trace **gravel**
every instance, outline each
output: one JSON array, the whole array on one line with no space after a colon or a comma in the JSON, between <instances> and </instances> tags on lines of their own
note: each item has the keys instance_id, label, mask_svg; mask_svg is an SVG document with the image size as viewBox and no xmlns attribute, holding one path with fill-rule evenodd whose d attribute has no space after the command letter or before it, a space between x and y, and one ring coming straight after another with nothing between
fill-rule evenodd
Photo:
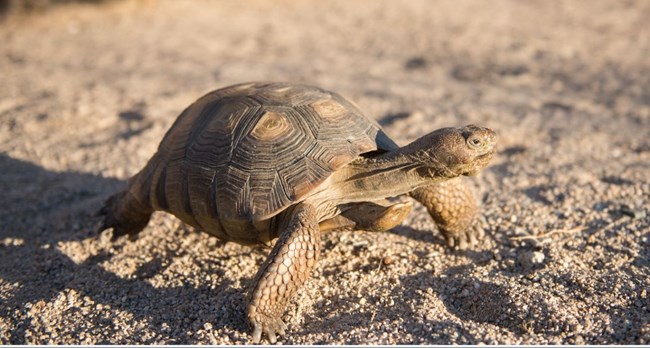
<instances>
[{"instance_id":1,"label":"gravel","mask_svg":"<svg viewBox=\"0 0 650 348\"><path fill-rule=\"evenodd\" d=\"M339 1L317 2L118 1L71 3L33 12L9 14L0 24L0 261L0 344L242 344L251 343L245 315L246 290L267 251L224 243L190 228L165 213L157 213L137 239L110 242L110 232L97 233L96 209L146 163L176 116L193 101L210 90L238 82L256 80L290 80L318 85L350 97L402 145L439 127L474 123L491 127L500 134L499 150L490 167L468 181L475 187L489 229L478 247L464 252L449 251L423 207L417 205L404 224L386 233L340 232L323 235L323 255L313 275L290 304L284 318L290 328L284 344L650 344L650 221L646 214L650 201L650 40L650 3L646 1L497 1Z\"/></svg>"}]
</instances>

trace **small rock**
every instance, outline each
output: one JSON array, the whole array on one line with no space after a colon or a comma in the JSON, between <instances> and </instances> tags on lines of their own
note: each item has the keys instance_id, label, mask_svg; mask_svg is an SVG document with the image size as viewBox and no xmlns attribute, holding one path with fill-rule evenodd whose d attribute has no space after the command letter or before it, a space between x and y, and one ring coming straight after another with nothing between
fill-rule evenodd
<instances>
[{"instance_id":1,"label":"small rock","mask_svg":"<svg viewBox=\"0 0 650 348\"><path fill-rule=\"evenodd\" d=\"M641 219L646 217L646 213L645 210L640 209L636 209L627 205L622 205L620 209L620 212L625 215L632 217L634 219Z\"/></svg>"},{"instance_id":2,"label":"small rock","mask_svg":"<svg viewBox=\"0 0 650 348\"><path fill-rule=\"evenodd\" d=\"M394 261L391 256L385 256L383 259L383 264L386 265L391 265Z\"/></svg>"},{"instance_id":3,"label":"small rock","mask_svg":"<svg viewBox=\"0 0 650 348\"><path fill-rule=\"evenodd\" d=\"M424 257L429 258L433 258L439 256L440 253L436 251L433 251L429 253Z\"/></svg>"},{"instance_id":4,"label":"small rock","mask_svg":"<svg viewBox=\"0 0 650 348\"><path fill-rule=\"evenodd\" d=\"M536 251L532 253L531 261L534 263L539 264L543 262L545 258L545 256L543 252Z\"/></svg>"},{"instance_id":5,"label":"small rock","mask_svg":"<svg viewBox=\"0 0 650 348\"><path fill-rule=\"evenodd\" d=\"M534 267L534 266L542 264L544 262L545 256L543 252L537 251L527 251L518 255L517 260L522 267L529 269Z\"/></svg>"},{"instance_id":6,"label":"small rock","mask_svg":"<svg viewBox=\"0 0 650 348\"><path fill-rule=\"evenodd\" d=\"M428 64L427 60L423 57L414 57L406 61L404 65L406 69L410 70L421 69L425 68Z\"/></svg>"},{"instance_id":7,"label":"small rock","mask_svg":"<svg viewBox=\"0 0 650 348\"><path fill-rule=\"evenodd\" d=\"M359 248L363 247L367 247L369 243L367 242L369 241L362 240L361 241L357 241L352 244L354 248L355 247Z\"/></svg>"}]
</instances>

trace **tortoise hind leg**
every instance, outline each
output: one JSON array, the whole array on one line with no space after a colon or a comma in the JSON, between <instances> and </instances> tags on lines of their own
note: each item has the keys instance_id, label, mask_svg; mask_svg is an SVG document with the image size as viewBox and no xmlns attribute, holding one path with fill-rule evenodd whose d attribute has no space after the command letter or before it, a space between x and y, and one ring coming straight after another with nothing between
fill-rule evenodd
<instances>
[{"instance_id":1,"label":"tortoise hind leg","mask_svg":"<svg viewBox=\"0 0 650 348\"><path fill-rule=\"evenodd\" d=\"M315 210L312 206L305 204L300 204L288 212L285 219L284 228L268 257L259 270L252 285L247 313L250 322L253 328L253 341L258 344L264 331L267 334L271 343L276 343L276 334L285 335L286 327L281 318L290 299L308 278L320 255L320 234Z\"/></svg>"},{"instance_id":2,"label":"tortoise hind leg","mask_svg":"<svg viewBox=\"0 0 650 348\"><path fill-rule=\"evenodd\" d=\"M478 238L482 235L483 231L478 214L478 208L471 188L459 177L414 190L409 194L415 199L425 206L443 235L448 245L453 248L464 249L476 244Z\"/></svg>"},{"instance_id":3,"label":"tortoise hind leg","mask_svg":"<svg viewBox=\"0 0 650 348\"><path fill-rule=\"evenodd\" d=\"M135 236L138 233L147 225L153 211L151 207L138 201L129 190L125 190L114 195L108 198L104 206L97 214L104 217L104 221L98 231L100 232L109 228L113 229L112 239L114 240L123 235Z\"/></svg>"}]
</instances>

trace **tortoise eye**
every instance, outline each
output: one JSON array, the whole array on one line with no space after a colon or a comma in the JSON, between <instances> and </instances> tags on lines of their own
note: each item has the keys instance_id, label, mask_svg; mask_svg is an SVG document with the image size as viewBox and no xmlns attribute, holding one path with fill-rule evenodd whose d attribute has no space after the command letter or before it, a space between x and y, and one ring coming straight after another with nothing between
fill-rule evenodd
<instances>
[{"instance_id":1,"label":"tortoise eye","mask_svg":"<svg viewBox=\"0 0 650 348\"><path fill-rule=\"evenodd\" d=\"M482 140L477 137L471 137L467 142L471 147L478 148L482 145Z\"/></svg>"}]
</instances>

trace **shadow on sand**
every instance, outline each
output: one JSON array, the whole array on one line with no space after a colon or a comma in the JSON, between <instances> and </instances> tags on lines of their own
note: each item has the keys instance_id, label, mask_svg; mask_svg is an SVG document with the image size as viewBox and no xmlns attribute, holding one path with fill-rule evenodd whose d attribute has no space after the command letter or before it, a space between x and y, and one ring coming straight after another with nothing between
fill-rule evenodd
<instances>
[{"instance_id":1,"label":"shadow on sand","mask_svg":"<svg viewBox=\"0 0 650 348\"><path fill-rule=\"evenodd\" d=\"M146 321L149 329L155 332L154 336L138 337L138 331L127 341L117 341L101 332L122 329L110 318L111 314L90 317L84 326L90 328L90 334L106 338L96 343L101 344L151 343L160 342L180 344L196 343L198 338L187 334L200 328L204 323L197 319L199 311L207 312L214 326L225 328L229 331L248 332L248 327L244 315L220 315L219 310L237 312L244 308L244 293L231 287L233 281L211 270L215 285L156 288L146 280L161 271L179 252L171 251L140 266L132 278L126 279L103 269L99 264L112 258L111 251L103 250L79 264L56 248L59 242L80 241L90 238L99 238L96 232L98 221L93 215L105 198L125 185L122 181L90 174L70 172L56 173L30 163L0 154L0 192L4 193L0 198L0 219L2 227L0 233L0 280L17 286L0 305L0 316L6 318L10 324L9 341L3 344L27 344L26 331L32 328L32 320L27 313L40 301L50 302L66 289L75 290L81 298L87 296L104 307L128 312L132 315L128 321ZM178 306L178 298L192 298L191 305L185 308Z\"/></svg>"},{"instance_id":2,"label":"shadow on sand","mask_svg":"<svg viewBox=\"0 0 650 348\"><path fill-rule=\"evenodd\" d=\"M244 343L240 337L249 330L243 310L246 301L244 292L234 287L235 279L230 279L217 269L209 266L204 271L215 276L210 284L155 287L147 280L161 273L172 260L187 253L163 245L159 247L168 251L143 264L127 279L104 269L100 264L111 260L115 251L109 247L81 262L76 262L57 247L58 243L100 238L96 232L98 221L93 215L105 198L125 185L123 181L85 173L50 171L36 165L0 154L0 234L0 284L13 284L13 290L0 295L7 300L0 302L0 315L10 327L5 344L26 344L32 342L25 334L34 330L32 314L37 303L52 301L66 289L75 290L81 298L86 296L105 307L130 313L127 323L132 326L144 320L148 330L135 331L132 335L118 340L106 333L124 329L112 317L110 310L105 309L106 315L88 317L84 326L85 334L100 338L97 344L120 344L147 343L190 344L200 342L195 332L203 326L206 316L216 329L240 334L230 341ZM427 306L421 294L429 288L440 299L448 311L463 322L469 321L493 324L516 335L535 334L550 336L558 335L545 324L549 314L545 296L531 296L529 310L524 310L514 305L509 289L502 285L469 276L468 265L446 269L443 275L432 275L428 272L400 276L400 285L387 285L391 297L412 299L410 303L395 303L403 308L387 307L375 298L377 316L411 329L416 340L404 339L403 344L462 342L475 345L483 340L455 321L436 321L421 317L409 305ZM350 329L346 323L356 323L354 327L371 326L375 318L374 314L341 311L318 305L319 310L313 318L306 318L301 330L293 334L326 330L330 333ZM588 342L636 342L645 323L626 324L626 318L634 318L648 306L648 298L633 299L630 307L616 311L620 320L614 322L610 333L595 333ZM396 234L429 243L443 244L441 237L403 226L394 230ZM465 253L475 264L485 262L486 253ZM579 300L583 292L595 296L610 289L583 289L574 295ZM573 280L556 274L552 282L568 287ZM647 243L635 262L643 263L650 257ZM177 298L192 298L189 305L179 306ZM514 269L505 271L505 275L515 277L520 271ZM360 338L348 344L365 344ZM351 304L357 298L348 298ZM636 285L645 286L642 280Z\"/></svg>"}]
</instances>

